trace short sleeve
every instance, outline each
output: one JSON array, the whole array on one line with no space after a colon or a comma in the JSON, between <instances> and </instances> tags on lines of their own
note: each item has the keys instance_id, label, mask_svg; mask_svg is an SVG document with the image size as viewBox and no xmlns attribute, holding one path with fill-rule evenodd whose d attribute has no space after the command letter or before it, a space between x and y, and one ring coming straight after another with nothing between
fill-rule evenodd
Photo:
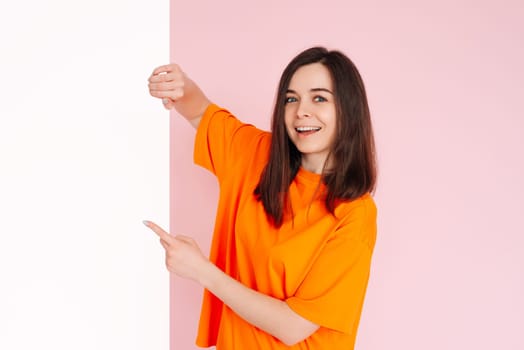
<instances>
[{"instance_id":1,"label":"short sleeve","mask_svg":"<svg viewBox=\"0 0 524 350\"><path fill-rule=\"evenodd\" d=\"M219 107L212 103L206 110L200 122L195 139L194 158L195 163L207 169L217 176L219 180L222 178L238 159L248 154L249 147L253 144L253 140L257 139L261 135L265 133L251 125L242 123L227 110Z\"/></svg>"},{"instance_id":2,"label":"short sleeve","mask_svg":"<svg viewBox=\"0 0 524 350\"><path fill-rule=\"evenodd\" d=\"M317 259L294 295L286 300L287 304L296 312L303 317L321 326L349 334L359 320L367 287L369 277L373 246L368 243L373 242L376 234L376 209L373 202L369 201L353 209L345 220L343 225L336 231L331 239L326 243Z\"/></svg>"}]
</instances>

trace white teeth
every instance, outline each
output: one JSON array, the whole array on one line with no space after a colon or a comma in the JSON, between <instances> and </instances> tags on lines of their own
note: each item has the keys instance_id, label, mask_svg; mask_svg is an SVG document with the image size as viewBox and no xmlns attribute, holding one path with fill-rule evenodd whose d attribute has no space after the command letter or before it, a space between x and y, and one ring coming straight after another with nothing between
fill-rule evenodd
<instances>
[{"instance_id":1,"label":"white teeth","mask_svg":"<svg viewBox=\"0 0 524 350\"><path fill-rule=\"evenodd\" d=\"M305 126L301 127L294 128L299 132L315 131L319 131L321 128L319 127Z\"/></svg>"}]
</instances>

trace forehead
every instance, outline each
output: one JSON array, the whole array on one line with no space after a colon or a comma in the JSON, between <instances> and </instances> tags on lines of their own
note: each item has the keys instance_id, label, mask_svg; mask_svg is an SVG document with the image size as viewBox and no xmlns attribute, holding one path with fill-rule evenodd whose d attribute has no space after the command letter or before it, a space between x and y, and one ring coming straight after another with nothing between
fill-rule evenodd
<instances>
[{"instance_id":1,"label":"forehead","mask_svg":"<svg viewBox=\"0 0 524 350\"><path fill-rule=\"evenodd\" d=\"M331 75L327 67L320 63L313 63L301 67L294 73L290 81L289 89L299 92L300 91L307 91L311 89L319 88L323 88L328 89L331 91L333 90L332 81Z\"/></svg>"}]
</instances>

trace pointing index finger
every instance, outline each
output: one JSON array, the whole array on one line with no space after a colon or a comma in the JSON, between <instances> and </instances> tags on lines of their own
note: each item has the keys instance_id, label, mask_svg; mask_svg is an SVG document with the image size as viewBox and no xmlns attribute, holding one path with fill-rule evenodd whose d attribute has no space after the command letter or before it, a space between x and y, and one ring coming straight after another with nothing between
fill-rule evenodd
<instances>
[{"instance_id":1,"label":"pointing index finger","mask_svg":"<svg viewBox=\"0 0 524 350\"><path fill-rule=\"evenodd\" d=\"M145 226L149 227L149 228L153 231L163 240L171 244L174 238L171 235L156 224L150 221L144 220L143 222Z\"/></svg>"}]
</instances>

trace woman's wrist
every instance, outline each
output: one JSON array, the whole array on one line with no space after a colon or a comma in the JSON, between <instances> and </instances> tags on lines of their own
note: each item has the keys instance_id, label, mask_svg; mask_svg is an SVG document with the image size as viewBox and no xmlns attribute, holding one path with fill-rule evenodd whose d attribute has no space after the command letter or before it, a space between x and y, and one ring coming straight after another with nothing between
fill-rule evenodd
<instances>
[{"instance_id":1,"label":"woman's wrist","mask_svg":"<svg viewBox=\"0 0 524 350\"><path fill-rule=\"evenodd\" d=\"M215 281L216 279L218 274L222 272L218 267L210 261L206 260L202 267L200 275L197 281L200 285L206 289L210 290L212 287L214 279Z\"/></svg>"}]
</instances>

